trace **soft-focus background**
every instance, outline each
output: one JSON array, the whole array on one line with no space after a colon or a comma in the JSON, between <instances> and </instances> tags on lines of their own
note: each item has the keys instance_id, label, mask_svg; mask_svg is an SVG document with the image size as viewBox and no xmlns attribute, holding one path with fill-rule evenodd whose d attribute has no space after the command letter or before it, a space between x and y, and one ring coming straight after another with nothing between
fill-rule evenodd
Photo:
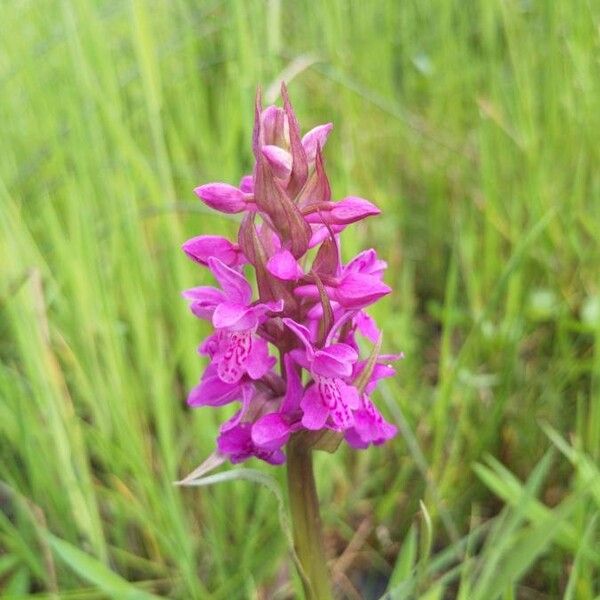
<instances>
[{"instance_id":1,"label":"soft-focus background","mask_svg":"<svg viewBox=\"0 0 600 600\"><path fill-rule=\"evenodd\" d=\"M179 291L210 279L181 253L179 244L196 233L234 233L236 222L207 213L191 192L195 186L215 179L235 183L248 170L255 86L275 101L279 80L286 79L304 131L326 120L336 124L325 154L335 196L360 195L375 201L385 212L345 239L347 254L372 244L390 263L387 279L396 291L375 311L386 331L385 350L406 352L397 376L375 398L385 415L401 428L401 436L383 448L318 456L317 466L331 569L342 597L443 599L594 599L600 592L600 169L600 6L597 1L487 0L378 1L4 0L0 12L0 596L52 598L294 598L300 594L278 518L278 498L267 488L244 480L191 490L171 485L211 453L217 425L230 411L187 410L184 397L203 369L194 348L207 330L188 313ZM255 462L249 465L283 482L284 471Z\"/></svg>"}]
</instances>

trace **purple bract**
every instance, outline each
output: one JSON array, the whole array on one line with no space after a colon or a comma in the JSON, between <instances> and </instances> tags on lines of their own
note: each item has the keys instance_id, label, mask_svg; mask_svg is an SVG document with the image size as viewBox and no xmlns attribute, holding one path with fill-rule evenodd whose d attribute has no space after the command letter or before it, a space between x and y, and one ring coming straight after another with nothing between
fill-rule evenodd
<instances>
[{"instance_id":1,"label":"purple bract","mask_svg":"<svg viewBox=\"0 0 600 600\"><path fill-rule=\"evenodd\" d=\"M322 151L333 125L319 125L302 136L284 84L282 88L283 109L272 105L263 110L257 95L253 138L254 168L252 174L243 177L238 187L224 183L209 183L194 190L207 206L225 213L240 213L242 217L237 241L214 235L197 236L183 243L183 250L191 259L209 269L220 287L200 286L183 292L194 315L211 323L215 331L199 346L199 353L210 359L204 375L188 397L190 407L220 406L239 401L240 410L220 427L216 452L236 464L253 456L275 465L285 462L284 448L291 435L303 435L318 448L318 432L332 432L355 448L381 444L396 434L396 428L385 420L369 398L379 379L395 374L389 363L400 356L380 355L381 334L374 320L363 310L392 290L382 281L386 264L369 248L345 264L341 261L340 234L347 226L380 213L375 204L353 195L334 202L323 163ZM375 345L370 357L360 360L356 332ZM249 282L245 273L253 274Z\"/></svg>"}]
</instances>

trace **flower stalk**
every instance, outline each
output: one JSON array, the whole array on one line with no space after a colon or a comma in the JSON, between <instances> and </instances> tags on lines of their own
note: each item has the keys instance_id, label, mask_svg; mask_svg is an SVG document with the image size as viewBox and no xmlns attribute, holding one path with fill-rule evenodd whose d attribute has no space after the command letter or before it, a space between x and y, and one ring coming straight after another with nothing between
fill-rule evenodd
<instances>
[{"instance_id":1,"label":"flower stalk","mask_svg":"<svg viewBox=\"0 0 600 600\"><path fill-rule=\"evenodd\" d=\"M301 436L295 435L288 444L287 459L287 480L295 551L301 568L300 574L302 579L306 598L310 600L328 600L333 599L323 543L321 522L318 499L313 469L312 450L301 443Z\"/></svg>"}]
</instances>

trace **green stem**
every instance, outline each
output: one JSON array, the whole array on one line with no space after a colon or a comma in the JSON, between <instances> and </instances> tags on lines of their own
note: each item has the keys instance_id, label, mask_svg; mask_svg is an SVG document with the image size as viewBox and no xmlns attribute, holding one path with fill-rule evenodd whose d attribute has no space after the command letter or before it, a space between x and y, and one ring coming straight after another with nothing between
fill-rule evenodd
<instances>
[{"instance_id":1,"label":"green stem","mask_svg":"<svg viewBox=\"0 0 600 600\"><path fill-rule=\"evenodd\" d=\"M292 439L288 445L287 460L287 467L288 489L295 550L302 570L300 574L303 582L306 598L310 600L332 600L332 594L321 532L321 523L318 500L312 464L312 451L301 446L297 440Z\"/></svg>"}]
</instances>

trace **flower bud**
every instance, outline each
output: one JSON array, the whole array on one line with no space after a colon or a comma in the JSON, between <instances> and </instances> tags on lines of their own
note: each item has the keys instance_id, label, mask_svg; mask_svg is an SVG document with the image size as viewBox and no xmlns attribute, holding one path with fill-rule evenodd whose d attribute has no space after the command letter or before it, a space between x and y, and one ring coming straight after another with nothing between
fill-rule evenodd
<instances>
[{"instance_id":1,"label":"flower bud","mask_svg":"<svg viewBox=\"0 0 600 600\"><path fill-rule=\"evenodd\" d=\"M208 266L208 260L211 256L217 258L229 267L237 266L246 262L246 260L238 245L231 242L224 237L212 235L202 235L193 238L185 242L182 246L183 251L193 260L205 266Z\"/></svg>"},{"instance_id":2,"label":"flower bud","mask_svg":"<svg viewBox=\"0 0 600 600\"><path fill-rule=\"evenodd\" d=\"M254 190L254 179L252 175L246 175L241 178L239 186L240 190L245 193L252 194Z\"/></svg>"},{"instance_id":3,"label":"flower bud","mask_svg":"<svg viewBox=\"0 0 600 600\"><path fill-rule=\"evenodd\" d=\"M332 225L347 225L361 220L370 216L378 215L381 211L372 203L360 197L349 196L338 202L332 203L319 203L324 209L312 212L306 215L307 222L316 224L321 223Z\"/></svg>"},{"instance_id":4,"label":"flower bud","mask_svg":"<svg viewBox=\"0 0 600 600\"><path fill-rule=\"evenodd\" d=\"M280 147L272 145L266 145L261 148L263 155L266 159L274 175L278 178L284 180L288 178L291 172L292 166L292 157L290 153Z\"/></svg>"},{"instance_id":5,"label":"flower bud","mask_svg":"<svg viewBox=\"0 0 600 600\"><path fill-rule=\"evenodd\" d=\"M260 114L260 128L261 134L260 139L261 145L274 145L282 147L289 147L289 129L288 120L284 110L275 106L269 106Z\"/></svg>"},{"instance_id":6,"label":"flower bud","mask_svg":"<svg viewBox=\"0 0 600 600\"><path fill-rule=\"evenodd\" d=\"M317 147L323 148L333 127L333 123L328 123L326 124L320 125L313 128L302 137L302 142L309 164L315 161L317 151Z\"/></svg>"},{"instance_id":7,"label":"flower bud","mask_svg":"<svg viewBox=\"0 0 600 600\"><path fill-rule=\"evenodd\" d=\"M228 213L238 213L247 209L247 203L245 195L240 189L225 183L211 183L197 187L194 191L201 200L210 207L221 212Z\"/></svg>"}]
</instances>

